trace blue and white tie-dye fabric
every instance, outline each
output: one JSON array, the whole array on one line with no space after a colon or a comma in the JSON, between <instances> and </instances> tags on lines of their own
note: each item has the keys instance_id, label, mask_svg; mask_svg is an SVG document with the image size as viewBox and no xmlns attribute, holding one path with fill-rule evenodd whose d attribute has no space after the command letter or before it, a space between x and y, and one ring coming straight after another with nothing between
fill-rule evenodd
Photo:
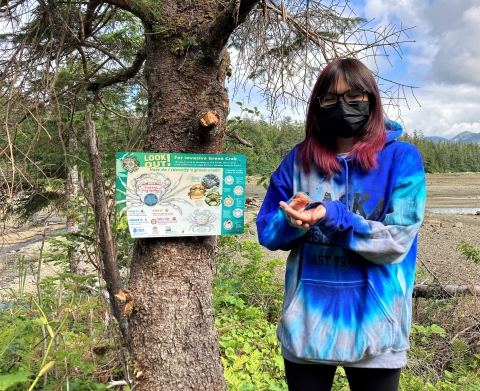
<instances>
[{"instance_id":1,"label":"blue and white tie-dye fabric","mask_svg":"<svg viewBox=\"0 0 480 391\"><path fill-rule=\"evenodd\" d=\"M306 175L296 159L297 147L292 150L272 176L269 188L257 219L259 242L270 250L282 249L291 251L287 261L283 313L277 332L285 357L302 362L325 363L379 367L399 367L405 364L405 353L409 346L409 332L411 324L411 299L414 282L418 230L422 222L426 198L424 170L420 153L412 144L396 141L402 130L396 122L387 122L387 143L377 156L378 167L366 173L350 160L340 157L343 171L328 177L314 169ZM321 201L326 209L326 216L308 230L292 226L278 202L292 199L297 192L303 192L313 201ZM398 362L383 364L369 359L400 352Z\"/></svg>"}]
</instances>

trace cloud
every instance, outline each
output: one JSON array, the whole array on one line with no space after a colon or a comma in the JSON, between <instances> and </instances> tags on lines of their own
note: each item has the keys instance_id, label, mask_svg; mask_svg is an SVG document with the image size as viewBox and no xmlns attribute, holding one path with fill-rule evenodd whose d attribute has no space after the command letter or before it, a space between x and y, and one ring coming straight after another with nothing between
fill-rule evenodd
<instances>
[{"instance_id":1,"label":"cloud","mask_svg":"<svg viewBox=\"0 0 480 391\"><path fill-rule=\"evenodd\" d=\"M439 33L437 43L439 49L434 58L432 64L431 72L427 79L450 84L467 83L480 86L480 74L478 71L478 65L480 62L480 46L477 41L480 36L480 5L463 8L463 12L456 20L446 15L443 24L444 30ZM433 31L438 31L437 25ZM444 22L449 19L449 23Z\"/></svg>"},{"instance_id":2,"label":"cloud","mask_svg":"<svg viewBox=\"0 0 480 391\"><path fill-rule=\"evenodd\" d=\"M478 110L480 99L480 91L475 85L469 84L459 84L452 88L452 86L447 84L437 84L431 83L420 89L416 95L422 107L410 100L410 109L403 108L401 115L405 125L406 131L410 133L416 130L422 130L425 136L442 136L447 138L451 138L463 131L469 131L475 133L480 132L480 113Z\"/></svg>"},{"instance_id":3,"label":"cloud","mask_svg":"<svg viewBox=\"0 0 480 391\"><path fill-rule=\"evenodd\" d=\"M380 69L381 74L392 74L392 79L408 85L415 85L421 88L414 91L421 105L417 105L413 96L407 96L410 108L406 104L402 104L401 117L408 131L421 130L427 135L435 135L450 138L463 131L480 132L480 116L477 112L480 104L480 94L478 90L480 83L480 73L477 68L480 63L480 46L477 41L480 36L480 5L478 0L456 0L453 5L452 0L365 0L364 13L367 18L374 18L380 24L401 23L405 26L418 26L409 33L416 43L404 45L405 53L402 60L396 59L394 65L403 64L402 71L392 70L387 67Z\"/></svg>"}]
</instances>

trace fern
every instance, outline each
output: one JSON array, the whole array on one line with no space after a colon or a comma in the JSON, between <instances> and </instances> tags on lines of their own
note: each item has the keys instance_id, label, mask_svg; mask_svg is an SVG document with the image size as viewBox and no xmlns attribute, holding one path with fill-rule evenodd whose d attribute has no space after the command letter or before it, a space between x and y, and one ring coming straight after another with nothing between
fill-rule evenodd
<instances>
[{"instance_id":1,"label":"fern","mask_svg":"<svg viewBox=\"0 0 480 391\"><path fill-rule=\"evenodd\" d=\"M242 355L235 360L231 368L234 372L238 371L243 369L243 365L247 362L249 361L249 357L245 355Z\"/></svg>"},{"instance_id":2,"label":"fern","mask_svg":"<svg viewBox=\"0 0 480 391\"><path fill-rule=\"evenodd\" d=\"M254 374L258 372L261 364L260 358L261 358L260 352L257 350L252 352L250 356L246 365L246 367L249 373Z\"/></svg>"}]
</instances>

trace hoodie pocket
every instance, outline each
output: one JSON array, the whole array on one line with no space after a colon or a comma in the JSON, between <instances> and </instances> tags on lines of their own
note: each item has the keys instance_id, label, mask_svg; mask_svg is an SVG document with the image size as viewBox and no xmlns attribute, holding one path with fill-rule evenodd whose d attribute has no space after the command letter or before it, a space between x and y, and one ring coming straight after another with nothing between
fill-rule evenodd
<instances>
[{"instance_id":1,"label":"hoodie pocket","mask_svg":"<svg viewBox=\"0 0 480 391\"><path fill-rule=\"evenodd\" d=\"M278 331L278 336L284 347L296 357L309 360L340 362L356 362L368 356L375 356L392 348L394 328L395 323L391 314L381 302L368 281L360 281L336 283L302 279L299 283L293 299L286 309L281 319Z\"/></svg>"}]
</instances>

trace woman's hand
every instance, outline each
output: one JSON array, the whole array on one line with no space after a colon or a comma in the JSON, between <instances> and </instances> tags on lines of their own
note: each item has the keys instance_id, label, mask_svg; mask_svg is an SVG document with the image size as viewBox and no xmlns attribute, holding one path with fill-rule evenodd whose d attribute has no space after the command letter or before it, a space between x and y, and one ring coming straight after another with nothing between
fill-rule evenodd
<instances>
[{"instance_id":1,"label":"woman's hand","mask_svg":"<svg viewBox=\"0 0 480 391\"><path fill-rule=\"evenodd\" d=\"M283 201L280 202L280 205L284 210L289 217L292 224L301 228L310 228L310 226L315 225L320 219L324 217L326 210L323 205L319 205L313 208L305 210L305 208L310 202L307 196L303 193L297 193L290 203L288 204Z\"/></svg>"}]
</instances>

